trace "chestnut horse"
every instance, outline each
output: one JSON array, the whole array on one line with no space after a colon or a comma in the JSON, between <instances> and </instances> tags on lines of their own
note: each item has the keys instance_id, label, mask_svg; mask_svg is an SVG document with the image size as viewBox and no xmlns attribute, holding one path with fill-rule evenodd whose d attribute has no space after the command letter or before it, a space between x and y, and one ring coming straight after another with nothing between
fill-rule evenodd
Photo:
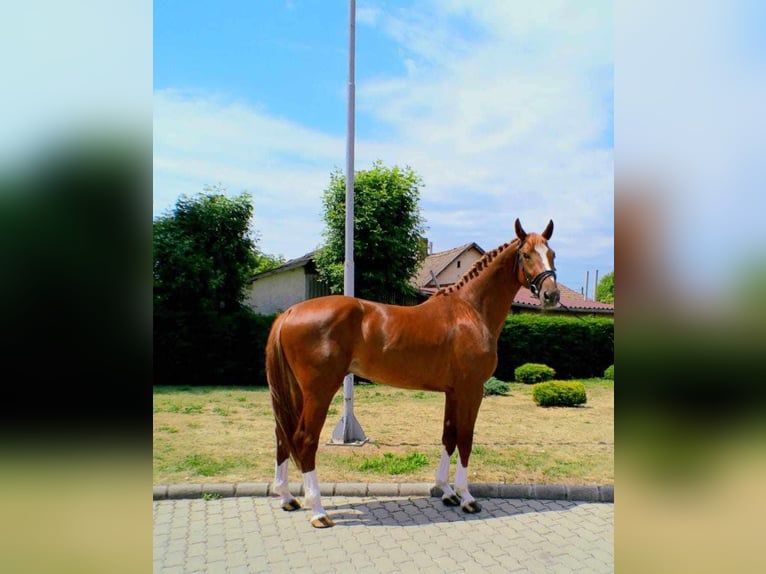
<instances>
[{"instance_id":1,"label":"chestnut horse","mask_svg":"<svg viewBox=\"0 0 766 574\"><path fill-rule=\"evenodd\" d=\"M497 341L514 298L521 285L530 288L545 308L555 306L560 301L554 266L554 253L547 245L554 229L552 220L541 234L526 233L517 218L515 225L516 239L487 253L454 285L439 291L426 301L411 307L388 305L346 296L335 295L311 299L295 304L277 317L271 330L266 347L266 368L276 422L276 475L274 484L284 510L298 510L302 505L288 492L288 458L292 458L303 474L305 503L313 509L311 524L318 528L333 526L322 505L314 460L330 403L347 373L399 388L445 392L441 461L436 474L436 485L443 490L443 503L452 506L460 505L466 513L480 512L481 508L468 491L467 469L472 448L475 421L483 396L483 383L494 373L497 363ZM453 489L448 482L450 458L456 447L459 453Z\"/></svg>"}]
</instances>

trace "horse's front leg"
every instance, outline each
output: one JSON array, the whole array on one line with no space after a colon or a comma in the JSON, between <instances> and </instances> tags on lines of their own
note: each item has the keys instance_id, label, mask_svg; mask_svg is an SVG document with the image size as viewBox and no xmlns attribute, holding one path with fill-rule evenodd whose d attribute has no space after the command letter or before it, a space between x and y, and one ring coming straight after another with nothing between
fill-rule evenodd
<instances>
[{"instance_id":1,"label":"horse's front leg","mask_svg":"<svg viewBox=\"0 0 766 574\"><path fill-rule=\"evenodd\" d=\"M456 506L460 505L460 499L449 483L450 458L456 447L457 443L455 408L455 398L453 393L447 392L445 395L445 405L442 442L444 447L442 451L440 462L436 475L436 486L442 490L442 502L448 506Z\"/></svg>"},{"instance_id":2,"label":"horse's front leg","mask_svg":"<svg viewBox=\"0 0 766 574\"><path fill-rule=\"evenodd\" d=\"M436 486L442 490L442 502L448 506L456 506L460 505L460 498L449 483L449 477L450 455L447 450L446 445L442 452L439 466L436 475Z\"/></svg>"},{"instance_id":3,"label":"horse's front leg","mask_svg":"<svg viewBox=\"0 0 766 574\"><path fill-rule=\"evenodd\" d=\"M470 454L470 448L469 446L464 457L463 449L458 448L459 452L455 477L455 490L460 500L460 504L464 512L469 513L477 513L481 511L481 506L474 498L468 490L468 473L467 469L468 463L468 458Z\"/></svg>"},{"instance_id":4,"label":"horse's front leg","mask_svg":"<svg viewBox=\"0 0 766 574\"><path fill-rule=\"evenodd\" d=\"M457 441L458 457L454 483L456 492L460 499L460 505L465 513L477 513L481 511L481 506L468 491L468 464L472 448L474 429L482 396L480 395L458 408L457 434Z\"/></svg>"}]
</instances>

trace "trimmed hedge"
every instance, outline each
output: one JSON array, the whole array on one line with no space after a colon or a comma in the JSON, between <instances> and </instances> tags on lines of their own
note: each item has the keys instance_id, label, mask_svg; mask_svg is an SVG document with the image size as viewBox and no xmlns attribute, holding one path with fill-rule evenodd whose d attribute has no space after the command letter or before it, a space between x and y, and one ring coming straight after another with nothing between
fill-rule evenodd
<instances>
[{"instance_id":1,"label":"trimmed hedge","mask_svg":"<svg viewBox=\"0 0 766 574\"><path fill-rule=\"evenodd\" d=\"M555 376L555 370L543 364L535 363L526 363L515 369L514 373L515 381L528 384L532 384L552 380Z\"/></svg>"},{"instance_id":2,"label":"trimmed hedge","mask_svg":"<svg viewBox=\"0 0 766 574\"><path fill-rule=\"evenodd\" d=\"M163 316L155 310L154 319L154 384L179 385L266 385L265 368L265 346L269 331L276 315L258 315L246 307L228 314L211 314L207 316L178 314ZM547 364L562 379L603 377L606 368L614 363L613 334L615 321L611 318L590 317L585 321L569 316L520 314L508 316L498 342L498 363L494 376L501 381L516 381L515 370L527 363Z\"/></svg>"},{"instance_id":3,"label":"trimmed hedge","mask_svg":"<svg viewBox=\"0 0 766 574\"><path fill-rule=\"evenodd\" d=\"M546 407L551 406L575 406L586 403L587 399L584 385L578 381L548 381L534 385L532 392L533 400L540 406Z\"/></svg>"},{"instance_id":4,"label":"trimmed hedge","mask_svg":"<svg viewBox=\"0 0 766 574\"><path fill-rule=\"evenodd\" d=\"M514 380L514 370L525 363L538 363L547 365L554 369L559 379L574 379L601 377L608 366L614 363L614 347L613 343L614 319L610 317L588 317L584 320L572 316L523 313L508 317L498 341L498 365L494 375L502 380Z\"/></svg>"},{"instance_id":5,"label":"trimmed hedge","mask_svg":"<svg viewBox=\"0 0 766 574\"><path fill-rule=\"evenodd\" d=\"M226 314L176 314L165 316L155 312L154 317L154 385L266 385L265 364L265 348L269 332L276 315L258 315L246 307Z\"/></svg>"},{"instance_id":6,"label":"trimmed hedge","mask_svg":"<svg viewBox=\"0 0 766 574\"><path fill-rule=\"evenodd\" d=\"M614 364L611 364L604 372L603 378L607 379L614 380Z\"/></svg>"}]
</instances>

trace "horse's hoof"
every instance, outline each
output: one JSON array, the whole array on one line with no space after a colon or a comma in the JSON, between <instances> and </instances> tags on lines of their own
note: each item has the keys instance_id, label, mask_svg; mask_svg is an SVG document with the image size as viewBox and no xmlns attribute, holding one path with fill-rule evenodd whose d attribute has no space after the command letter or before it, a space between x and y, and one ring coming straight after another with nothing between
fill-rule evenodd
<instances>
[{"instance_id":1,"label":"horse's hoof","mask_svg":"<svg viewBox=\"0 0 766 574\"><path fill-rule=\"evenodd\" d=\"M300 502L296 499L292 499L282 505L282 509L285 511L293 511L297 510L301 508L301 506Z\"/></svg>"},{"instance_id":2,"label":"horse's hoof","mask_svg":"<svg viewBox=\"0 0 766 574\"><path fill-rule=\"evenodd\" d=\"M454 506L459 506L461 501L457 494L453 494L453 495L446 497L442 498L442 502L447 506L456 507Z\"/></svg>"},{"instance_id":3,"label":"horse's hoof","mask_svg":"<svg viewBox=\"0 0 766 574\"><path fill-rule=\"evenodd\" d=\"M471 501L463 506L462 509L465 513L479 513L482 509L480 504L475 501Z\"/></svg>"},{"instance_id":4,"label":"horse's hoof","mask_svg":"<svg viewBox=\"0 0 766 574\"><path fill-rule=\"evenodd\" d=\"M313 527L318 528L326 528L334 526L334 522L326 515L320 515L312 518L310 522Z\"/></svg>"}]
</instances>

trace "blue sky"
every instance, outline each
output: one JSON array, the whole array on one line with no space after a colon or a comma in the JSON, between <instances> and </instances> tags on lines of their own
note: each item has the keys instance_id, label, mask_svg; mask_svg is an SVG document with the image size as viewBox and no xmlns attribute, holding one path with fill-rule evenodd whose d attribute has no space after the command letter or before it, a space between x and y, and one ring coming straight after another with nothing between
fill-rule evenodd
<instances>
[{"instance_id":1,"label":"blue sky","mask_svg":"<svg viewBox=\"0 0 766 574\"><path fill-rule=\"evenodd\" d=\"M422 176L421 209L436 252L474 241L489 250L513 237L513 220L518 216L527 230L540 231L551 218L556 224L552 245L556 250L560 282L579 291L588 271L602 275L614 269L613 132L613 18L611 2L433 1L357 1L356 52L356 170L368 169L376 159L387 165L409 165ZM170 210L180 195L195 195L207 185L221 184L233 195L246 191L252 195L260 249L268 253L294 258L316 248L322 241L321 195L334 168L345 168L346 100L348 44L348 0L267 0L258 2L155 1L153 22L154 86L154 217Z\"/></svg>"}]
</instances>

